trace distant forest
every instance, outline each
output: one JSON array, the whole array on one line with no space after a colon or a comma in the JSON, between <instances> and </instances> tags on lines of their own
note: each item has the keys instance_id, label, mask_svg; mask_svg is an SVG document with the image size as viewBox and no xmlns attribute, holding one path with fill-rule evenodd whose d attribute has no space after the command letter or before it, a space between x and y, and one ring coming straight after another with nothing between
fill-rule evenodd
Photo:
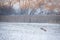
<instances>
[{"instance_id":1,"label":"distant forest","mask_svg":"<svg viewBox=\"0 0 60 40\"><path fill-rule=\"evenodd\" d=\"M60 15L60 0L0 0L0 15Z\"/></svg>"}]
</instances>

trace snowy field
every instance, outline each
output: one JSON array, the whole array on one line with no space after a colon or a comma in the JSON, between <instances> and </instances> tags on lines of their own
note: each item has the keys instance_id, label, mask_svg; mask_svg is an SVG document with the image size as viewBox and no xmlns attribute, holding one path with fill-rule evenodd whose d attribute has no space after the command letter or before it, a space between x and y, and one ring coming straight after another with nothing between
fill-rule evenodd
<instances>
[{"instance_id":1,"label":"snowy field","mask_svg":"<svg viewBox=\"0 0 60 40\"><path fill-rule=\"evenodd\" d=\"M0 22L0 40L60 40L60 24L56 24L42 23L4 23Z\"/></svg>"}]
</instances>

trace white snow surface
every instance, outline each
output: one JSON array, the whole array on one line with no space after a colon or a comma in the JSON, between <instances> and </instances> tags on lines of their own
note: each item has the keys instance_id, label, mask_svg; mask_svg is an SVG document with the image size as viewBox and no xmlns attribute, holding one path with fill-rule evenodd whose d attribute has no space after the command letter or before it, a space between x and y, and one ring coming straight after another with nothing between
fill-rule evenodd
<instances>
[{"instance_id":1,"label":"white snow surface","mask_svg":"<svg viewBox=\"0 0 60 40\"><path fill-rule=\"evenodd\" d=\"M5 22L0 22L0 40L60 40L60 24L56 24L46 23L5 23L7 22L3 23ZM42 28L44 29L41 29ZM47 31L44 31L45 30Z\"/></svg>"}]
</instances>

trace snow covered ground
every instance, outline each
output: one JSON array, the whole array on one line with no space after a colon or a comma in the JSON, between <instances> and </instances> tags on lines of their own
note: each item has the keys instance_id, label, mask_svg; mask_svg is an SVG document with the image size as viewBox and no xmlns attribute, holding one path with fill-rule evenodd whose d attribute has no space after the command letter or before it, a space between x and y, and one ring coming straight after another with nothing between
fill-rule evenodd
<instances>
[{"instance_id":1,"label":"snow covered ground","mask_svg":"<svg viewBox=\"0 0 60 40\"><path fill-rule=\"evenodd\" d=\"M60 40L60 24L56 24L44 23L6 23L2 22L4 23L0 22L0 40Z\"/></svg>"}]
</instances>

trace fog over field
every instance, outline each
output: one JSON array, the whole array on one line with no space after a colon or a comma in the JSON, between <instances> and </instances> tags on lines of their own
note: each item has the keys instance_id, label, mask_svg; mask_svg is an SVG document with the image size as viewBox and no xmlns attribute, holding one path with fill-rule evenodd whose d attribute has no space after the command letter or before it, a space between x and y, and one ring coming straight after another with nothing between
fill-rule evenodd
<instances>
[{"instance_id":1,"label":"fog over field","mask_svg":"<svg viewBox=\"0 0 60 40\"><path fill-rule=\"evenodd\" d=\"M0 40L60 40L60 24L57 23L60 23L60 0L0 0Z\"/></svg>"}]
</instances>

